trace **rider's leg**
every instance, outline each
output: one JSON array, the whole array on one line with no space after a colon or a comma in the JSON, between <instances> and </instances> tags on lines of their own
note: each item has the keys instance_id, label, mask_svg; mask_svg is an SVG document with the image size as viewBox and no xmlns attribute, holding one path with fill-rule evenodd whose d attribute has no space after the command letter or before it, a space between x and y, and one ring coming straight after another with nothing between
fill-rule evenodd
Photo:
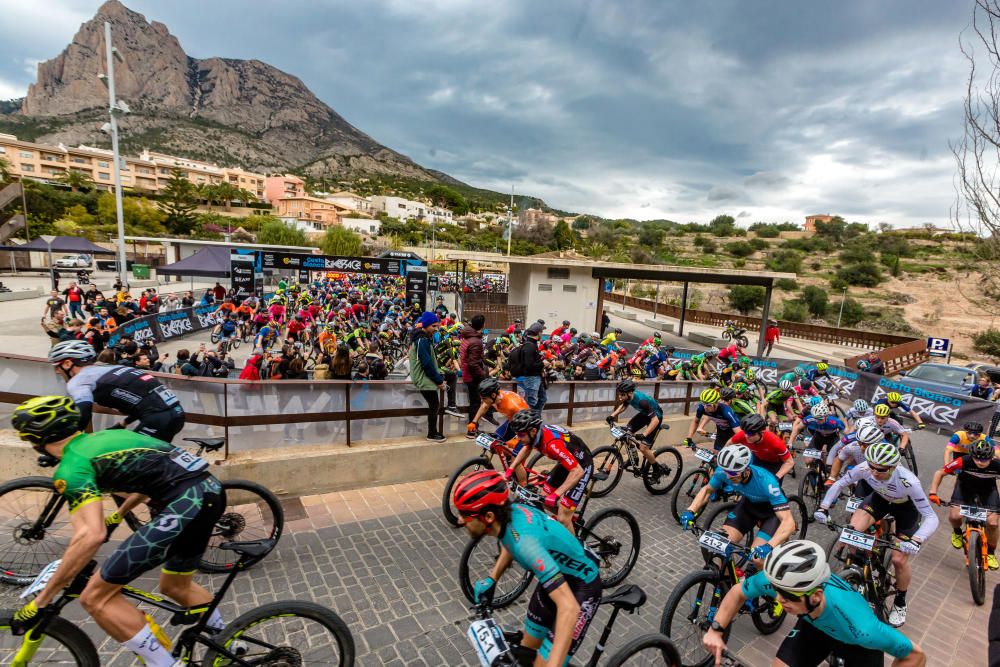
<instances>
[{"instance_id":1,"label":"rider's leg","mask_svg":"<svg viewBox=\"0 0 1000 667\"><path fill-rule=\"evenodd\" d=\"M175 663L174 659L156 637L146 623L144 615L121 594L122 585L106 582L99 573L94 573L80 597L81 605L107 634L138 656L150 667L170 667Z\"/></svg>"},{"instance_id":2,"label":"rider's leg","mask_svg":"<svg viewBox=\"0 0 1000 667\"><path fill-rule=\"evenodd\" d=\"M575 508L571 508L560 504L558 507L557 518L561 524L563 524L570 532L575 534L575 529L573 525L573 517L575 512Z\"/></svg>"},{"instance_id":3,"label":"rider's leg","mask_svg":"<svg viewBox=\"0 0 1000 667\"><path fill-rule=\"evenodd\" d=\"M909 562L909 555L894 549L892 556L892 563L895 571L897 592L896 601L897 606L905 606L905 597L912 575L911 568Z\"/></svg>"},{"instance_id":4,"label":"rider's leg","mask_svg":"<svg viewBox=\"0 0 1000 667\"><path fill-rule=\"evenodd\" d=\"M995 553L996 545L997 547L998 536L1000 536L1000 514L994 513L989 513L987 517L987 523L986 532L987 536L988 550L990 554Z\"/></svg>"}]
</instances>

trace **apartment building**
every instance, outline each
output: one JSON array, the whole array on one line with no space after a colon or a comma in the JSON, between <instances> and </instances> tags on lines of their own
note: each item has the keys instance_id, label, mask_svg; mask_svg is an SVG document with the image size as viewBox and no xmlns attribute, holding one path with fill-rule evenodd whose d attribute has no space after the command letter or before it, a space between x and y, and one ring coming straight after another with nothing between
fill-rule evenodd
<instances>
[{"instance_id":1,"label":"apartment building","mask_svg":"<svg viewBox=\"0 0 1000 667\"><path fill-rule=\"evenodd\" d=\"M372 200L348 191L340 191L324 197L327 200L338 204L358 213L374 216L378 213Z\"/></svg>"},{"instance_id":2,"label":"apartment building","mask_svg":"<svg viewBox=\"0 0 1000 667\"><path fill-rule=\"evenodd\" d=\"M428 223L439 223L454 224L452 212L448 209L433 206L427 203L405 199L399 197L376 195L371 198L376 213L380 212L403 221L414 219L421 219Z\"/></svg>"},{"instance_id":3,"label":"apartment building","mask_svg":"<svg viewBox=\"0 0 1000 667\"><path fill-rule=\"evenodd\" d=\"M180 169L187 179L196 185L212 185L226 182L233 186L250 192L260 201L264 201L266 179L265 175L246 171L240 168L220 167L215 164L182 157L178 157L144 150L140 157L143 161L151 162L156 165L158 178L162 180L160 187L170 176L173 169Z\"/></svg>"},{"instance_id":4,"label":"apartment building","mask_svg":"<svg viewBox=\"0 0 1000 667\"><path fill-rule=\"evenodd\" d=\"M343 215L353 213L348 208L321 198L307 196L280 198L272 202L277 216L285 220L296 220L308 223L316 230L325 229L332 225L340 224Z\"/></svg>"},{"instance_id":5,"label":"apartment building","mask_svg":"<svg viewBox=\"0 0 1000 667\"><path fill-rule=\"evenodd\" d=\"M304 197L306 194L303 180L297 176L287 174L283 175L274 175L266 177L265 182L265 201L273 204L283 198L291 198Z\"/></svg>"}]
</instances>

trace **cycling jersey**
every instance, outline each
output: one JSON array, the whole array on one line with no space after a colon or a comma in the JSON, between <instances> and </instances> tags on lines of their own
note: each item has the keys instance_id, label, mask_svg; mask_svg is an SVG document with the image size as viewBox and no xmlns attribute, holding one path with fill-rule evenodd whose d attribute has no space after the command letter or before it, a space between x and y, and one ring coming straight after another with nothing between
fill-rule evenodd
<instances>
[{"instance_id":1,"label":"cycling jersey","mask_svg":"<svg viewBox=\"0 0 1000 667\"><path fill-rule=\"evenodd\" d=\"M846 412L845 418L852 423L859 421L857 420L873 417L873 409L869 407L864 413L860 413L852 407Z\"/></svg>"},{"instance_id":2,"label":"cycling jersey","mask_svg":"<svg viewBox=\"0 0 1000 667\"><path fill-rule=\"evenodd\" d=\"M658 403L650 396L642 392L636 390L629 401L628 405L644 415L655 416L662 420L663 414L662 409Z\"/></svg>"},{"instance_id":3,"label":"cycling jersey","mask_svg":"<svg viewBox=\"0 0 1000 667\"><path fill-rule=\"evenodd\" d=\"M956 482L951 499L952 504L972 504L982 507L996 509L1000 504L1000 498L997 491L997 479L1000 474L1000 460L994 458L984 467L978 466L971 455L966 455L956 458L943 468L944 474L957 475Z\"/></svg>"},{"instance_id":4,"label":"cycling jersey","mask_svg":"<svg viewBox=\"0 0 1000 667\"><path fill-rule=\"evenodd\" d=\"M579 438L572 438L569 432L553 425L544 425L539 428L534 441L531 446L538 449L545 456L555 461L568 471L579 465L591 465L591 454Z\"/></svg>"},{"instance_id":5,"label":"cycling jersey","mask_svg":"<svg viewBox=\"0 0 1000 667\"><path fill-rule=\"evenodd\" d=\"M904 658L910 654L913 648L912 642L902 633L877 619L865 598L839 577L833 574L823 587L825 606L822 614L814 619L807 615L799 616L800 620L820 630L825 634L846 644L860 646L884 652L898 658ZM776 599L777 594L763 571L744 579L741 585L743 594L749 599L761 597Z\"/></svg>"},{"instance_id":6,"label":"cycling jersey","mask_svg":"<svg viewBox=\"0 0 1000 667\"><path fill-rule=\"evenodd\" d=\"M740 423L738 418L735 414L730 406L720 402L716 404L715 410L711 412L705 409L705 404L699 402L696 412L696 419L700 420L703 416L707 416L709 420L715 424L717 431L731 431L739 427Z\"/></svg>"},{"instance_id":7,"label":"cycling jersey","mask_svg":"<svg viewBox=\"0 0 1000 667\"><path fill-rule=\"evenodd\" d=\"M756 413L756 407L751 402L740 398L736 398L731 401L730 406L735 414L739 417L742 417L751 414Z\"/></svg>"},{"instance_id":8,"label":"cycling jersey","mask_svg":"<svg viewBox=\"0 0 1000 667\"><path fill-rule=\"evenodd\" d=\"M866 481L876 495L893 505L912 503L922 518L919 528L913 536L922 541L932 534L938 525L938 519L931 506L917 477L908 469L902 466L896 466L888 480L878 480L873 475L866 461L851 469L829 488L821 504L825 507L831 507L837 500L845 488L862 480ZM898 523L903 523L897 514Z\"/></svg>"},{"instance_id":9,"label":"cycling jersey","mask_svg":"<svg viewBox=\"0 0 1000 667\"><path fill-rule=\"evenodd\" d=\"M911 415L913 411L911 407L904 401L900 401L898 405L894 406L890 405L887 399L883 397L875 402L873 406L878 405L888 405L892 411L898 410L904 414Z\"/></svg>"},{"instance_id":10,"label":"cycling jersey","mask_svg":"<svg viewBox=\"0 0 1000 667\"><path fill-rule=\"evenodd\" d=\"M786 393L780 389L776 389L769 392L765 395L764 400L767 404L769 408L779 409L783 409L786 401L794 395L790 393Z\"/></svg>"},{"instance_id":11,"label":"cycling jersey","mask_svg":"<svg viewBox=\"0 0 1000 667\"><path fill-rule=\"evenodd\" d=\"M857 465L865 460L863 451L860 445L855 439L849 442L844 439L832 446L828 454L826 464L831 467L835 457L846 463L850 461L852 465Z\"/></svg>"},{"instance_id":12,"label":"cycling jersey","mask_svg":"<svg viewBox=\"0 0 1000 667\"><path fill-rule=\"evenodd\" d=\"M707 359L704 353L700 353L692 356L690 360L692 367L697 368L701 368L707 360Z\"/></svg>"},{"instance_id":13,"label":"cycling jersey","mask_svg":"<svg viewBox=\"0 0 1000 667\"><path fill-rule=\"evenodd\" d=\"M966 431L961 430L954 433L949 439L946 449L954 453L953 456L967 454L969 445L976 441L983 440L988 437L984 434L980 434L974 441Z\"/></svg>"},{"instance_id":14,"label":"cycling jersey","mask_svg":"<svg viewBox=\"0 0 1000 667\"><path fill-rule=\"evenodd\" d=\"M176 409L182 417L183 411L175 394L147 371L140 369L116 365L101 365L95 364L82 367L76 375L67 382L67 394L79 405L96 403L123 413L131 420L141 419L144 415ZM89 415L86 420L81 420L81 429L89 423Z\"/></svg>"},{"instance_id":15,"label":"cycling jersey","mask_svg":"<svg viewBox=\"0 0 1000 667\"><path fill-rule=\"evenodd\" d=\"M521 410L529 409L529 406L522 396L517 393L512 391L500 390L497 398L493 404L493 408L505 416L508 420L512 419L514 415Z\"/></svg>"},{"instance_id":16,"label":"cycling jersey","mask_svg":"<svg viewBox=\"0 0 1000 667\"><path fill-rule=\"evenodd\" d=\"M739 430L731 439L732 443L746 445L753 454L755 462L767 462L772 463L783 462L791 458L791 453L783 439L770 431L762 431L760 440L756 443L749 442L745 431Z\"/></svg>"},{"instance_id":17,"label":"cycling jersey","mask_svg":"<svg viewBox=\"0 0 1000 667\"><path fill-rule=\"evenodd\" d=\"M729 478L721 468L716 469L709 481L709 485L713 490L717 491L728 486L740 493L747 502L759 504L768 504L774 510L788 509L788 501L782 491L780 483L772 473L756 465L750 464L751 477L746 483L740 483L736 480Z\"/></svg>"},{"instance_id":18,"label":"cycling jersey","mask_svg":"<svg viewBox=\"0 0 1000 667\"><path fill-rule=\"evenodd\" d=\"M815 435L832 435L847 429L845 425L838 417L830 415L820 422L810 414L804 418L803 422L806 429L811 433Z\"/></svg>"}]
</instances>

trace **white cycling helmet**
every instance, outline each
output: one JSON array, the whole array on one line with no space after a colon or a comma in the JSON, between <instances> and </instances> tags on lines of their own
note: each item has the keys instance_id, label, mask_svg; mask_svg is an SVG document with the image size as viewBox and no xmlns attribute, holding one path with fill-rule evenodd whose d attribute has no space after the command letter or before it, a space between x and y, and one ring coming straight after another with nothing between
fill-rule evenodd
<instances>
[{"instance_id":1,"label":"white cycling helmet","mask_svg":"<svg viewBox=\"0 0 1000 667\"><path fill-rule=\"evenodd\" d=\"M889 467L895 466L899 463L900 457L899 449L893 444L886 442L882 442L868 447L865 451L865 458L870 465Z\"/></svg>"},{"instance_id":2,"label":"white cycling helmet","mask_svg":"<svg viewBox=\"0 0 1000 667\"><path fill-rule=\"evenodd\" d=\"M825 420L830 414L830 409L827 405L823 403L819 403L819 404L812 406L810 410L810 414L816 419L821 420Z\"/></svg>"},{"instance_id":3,"label":"white cycling helmet","mask_svg":"<svg viewBox=\"0 0 1000 667\"><path fill-rule=\"evenodd\" d=\"M742 472L748 468L752 460L752 453L750 449L744 445L730 445L723 448L719 453L717 457L717 465L726 472L734 474Z\"/></svg>"},{"instance_id":4,"label":"white cycling helmet","mask_svg":"<svg viewBox=\"0 0 1000 667\"><path fill-rule=\"evenodd\" d=\"M94 361L97 355L93 347L87 342L80 340L68 340L56 344L49 351L47 360L51 363L57 363L69 359L79 363L89 363Z\"/></svg>"},{"instance_id":5,"label":"white cycling helmet","mask_svg":"<svg viewBox=\"0 0 1000 667\"><path fill-rule=\"evenodd\" d=\"M865 445L873 445L884 441L884 436L882 430L877 426L871 423L867 423L859 427L856 433L856 438L859 443Z\"/></svg>"},{"instance_id":6,"label":"white cycling helmet","mask_svg":"<svg viewBox=\"0 0 1000 667\"><path fill-rule=\"evenodd\" d=\"M791 381L786 379L780 381L778 386L780 390L785 392L789 392L793 390L793 385Z\"/></svg>"},{"instance_id":7,"label":"white cycling helmet","mask_svg":"<svg viewBox=\"0 0 1000 667\"><path fill-rule=\"evenodd\" d=\"M704 353L707 358L712 358L718 356L720 352L719 348L715 347L711 347Z\"/></svg>"},{"instance_id":8,"label":"white cycling helmet","mask_svg":"<svg viewBox=\"0 0 1000 667\"><path fill-rule=\"evenodd\" d=\"M853 410L859 414L863 414L867 412L870 408L869 404L863 399L857 399L853 404Z\"/></svg>"},{"instance_id":9,"label":"white cycling helmet","mask_svg":"<svg viewBox=\"0 0 1000 667\"><path fill-rule=\"evenodd\" d=\"M814 542L807 540L793 540L777 546L766 558L763 565L765 576L775 588L797 593L805 593L815 590L826 582L831 577L831 572L824 549Z\"/></svg>"}]
</instances>

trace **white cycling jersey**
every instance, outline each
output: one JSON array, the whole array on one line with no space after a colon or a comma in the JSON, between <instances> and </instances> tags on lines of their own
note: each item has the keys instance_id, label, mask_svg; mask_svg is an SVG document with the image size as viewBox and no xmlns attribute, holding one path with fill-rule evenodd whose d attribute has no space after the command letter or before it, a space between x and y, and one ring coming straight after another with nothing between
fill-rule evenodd
<instances>
[{"instance_id":1,"label":"white cycling jersey","mask_svg":"<svg viewBox=\"0 0 1000 667\"><path fill-rule=\"evenodd\" d=\"M860 445L856 441L847 443L842 440L838 440L836 444L831 448L827 458L826 465L832 466L834 459L838 458L842 461L847 462L849 461L855 465L865 461L865 457Z\"/></svg>"},{"instance_id":2,"label":"white cycling jersey","mask_svg":"<svg viewBox=\"0 0 1000 667\"><path fill-rule=\"evenodd\" d=\"M847 412L845 416L848 421L853 424L862 419L868 418L873 416L873 410L870 406L864 413L860 413L852 407Z\"/></svg>"},{"instance_id":3,"label":"white cycling jersey","mask_svg":"<svg viewBox=\"0 0 1000 667\"><path fill-rule=\"evenodd\" d=\"M891 503L898 504L912 502L922 517L920 527L913 537L921 541L932 535L938 525L938 519L917 477L907 468L897 465L890 477L886 480L878 480L872 474L867 460L850 470L829 488L820 506L827 508L832 507L846 486L865 480L876 493Z\"/></svg>"}]
</instances>

